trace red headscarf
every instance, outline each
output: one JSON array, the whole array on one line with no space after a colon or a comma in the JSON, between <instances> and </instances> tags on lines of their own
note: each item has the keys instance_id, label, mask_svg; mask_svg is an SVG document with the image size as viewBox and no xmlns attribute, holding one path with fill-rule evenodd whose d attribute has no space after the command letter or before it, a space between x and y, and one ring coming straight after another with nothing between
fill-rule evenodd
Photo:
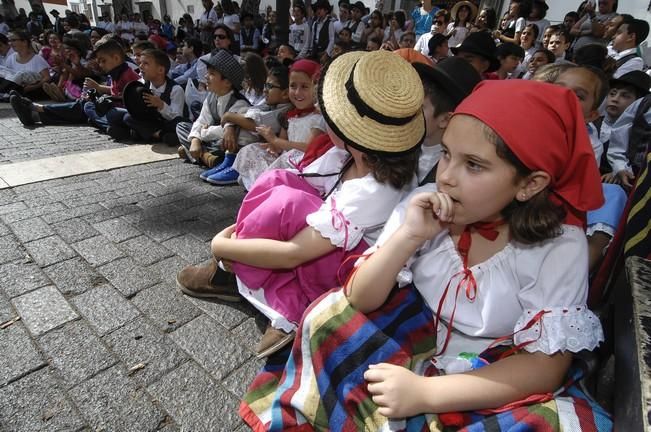
<instances>
[{"instance_id":1,"label":"red headscarf","mask_svg":"<svg viewBox=\"0 0 651 432\"><path fill-rule=\"evenodd\" d=\"M302 72L306 74L315 82L319 77L321 67L320 64L314 61L306 59L301 59L294 62L290 67L289 72Z\"/></svg>"},{"instance_id":2,"label":"red headscarf","mask_svg":"<svg viewBox=\"0 0 651 432\"><path fill-rule=\"evenodd\" d=\"M528 169L546 171L551 177L550 186L552 200L564 206L567 211L566 223L585 227L585 212L601 207L604 201L599 172L582 113L578 100L572 91L559 86L540 82L517 80L482 81L474 90L456 109L455 114L466 114L479 119L497 133L516 156Z\"/></svg>"}]
</instances>

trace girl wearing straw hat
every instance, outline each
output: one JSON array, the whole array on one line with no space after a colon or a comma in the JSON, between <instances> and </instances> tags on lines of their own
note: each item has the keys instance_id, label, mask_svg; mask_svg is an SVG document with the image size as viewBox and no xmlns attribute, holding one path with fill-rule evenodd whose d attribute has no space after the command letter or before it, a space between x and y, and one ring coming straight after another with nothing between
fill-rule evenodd
<instances>
[{"instance_id":1,"label":"girl wearing straw hat","mask_svg":"<svg viewBox=\"0 0 651 432\"><path fill-rule=\"evenodd\" d=\"M320 109L328 127L328 133L335 146L303 170L276 170L267 172L258 179L244 199L235 224L226 228L213 239L211 247L214 259L208 267L187 267L176 277L180 289L188 295L238 301L241 295L268 317L271 323L256 350L260 358L275 352L291 341L302 314L312 301L345 279L353 263L348 258L359 254L375 241L387 218L413 180L418 162L418 150L425 133L425 123L422 111L423 87L416 71L405 60L387 51L375 51L371 53L353 52L341 55L329 65L319 85L318 96ZM220 260L233 270L237 280L218 266Z\"/></svg>"},{"instance_id":2,"label":"girl wearing straw hat","mask_svg":"<svg viewBox=\"0 0 651 432\"><path fill-rule=\"evenodd\" d=\"M446 30L446 34L448 37L448 46L455 47L461 44L471 30L471 24L474 20L477 14L477 8L471 1L459 1L451 8L451 15L453 19L448 26Z\"/></svg>"}]
</instances>

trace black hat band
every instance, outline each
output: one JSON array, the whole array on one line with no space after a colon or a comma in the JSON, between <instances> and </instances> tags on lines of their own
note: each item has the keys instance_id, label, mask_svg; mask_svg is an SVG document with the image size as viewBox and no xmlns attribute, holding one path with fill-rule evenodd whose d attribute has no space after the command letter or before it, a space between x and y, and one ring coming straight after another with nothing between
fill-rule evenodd
<instances>
[{"instance_id":1,"label":"black hat band","mask_svg":"<svg viewBox=\"0 0 651 432\"><path fill-rule=\"evenodd\" d=\"M349 101L355 108L359 115L363 117L367 117L379 123L388 125L399 126L405 125L412 121L418 113L418 111L410 116L399 118L387 116L377 111L370 106L361 98L354 85L354 75L356 64L355 64L352 69L348 79L345 85L347 92L347 97Z\"/></svg>"}]
</instances>

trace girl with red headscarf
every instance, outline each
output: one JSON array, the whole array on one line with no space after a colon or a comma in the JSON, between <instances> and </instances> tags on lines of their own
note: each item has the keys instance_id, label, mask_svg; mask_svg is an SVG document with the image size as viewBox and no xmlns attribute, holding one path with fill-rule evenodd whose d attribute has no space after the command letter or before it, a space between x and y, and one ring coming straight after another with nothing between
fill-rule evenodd
<instances>
[{"instance_id":1,"label":"girl with red headscarf","mask_svg":"<svg viewBox=\"0 0 651 432\"><path fill-rule=\"evenodd\" d=\"M365 252L344 287L318 299L305 313L283 374L270 370L259 375L239 411L246 421L257 429L287 430L304 421L332 431L365 430L441 430L443 426L479 430L573 430L572 425L581 424L581 430L608 430L611 425L608 415L573 387L564 388L573 353L596 348L604 337L599 319L586 307L588 288L587 244L584 231L586 211L599 207L603 203L599 174L577 100L571 91L550 84L517 81L483 82L457 108L442 138L443 154L438 166L436 183L418 188L395 209L376 245Z\"/></svg>"}]
</instances>

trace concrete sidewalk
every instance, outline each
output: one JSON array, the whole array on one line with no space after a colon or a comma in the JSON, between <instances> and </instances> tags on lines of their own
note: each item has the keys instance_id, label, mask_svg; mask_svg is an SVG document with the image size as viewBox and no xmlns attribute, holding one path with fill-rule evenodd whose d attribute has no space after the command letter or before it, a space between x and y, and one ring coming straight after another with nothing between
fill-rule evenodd
<instances>
[{"instance_id":1,"label":"concrete sidewalk","mask_svg":"<svg viewBox=\"0 0 651 432\"><path fill-rule=\"evenodd\" d=\"M182 295L175 285L175 273L189 263L201 263L209 258L209 241L218 230L232 223L245 191L239 187L218 188L199 180L199 168L174 159L0 189L0 324L0 423L1 431L223 431L246 430L236 414L240 398L262 363L254 359L253 350L265 323L251 307L199 300ZM1 115L0 124L0 169L8 164L58 155L126 148L87 127L61 127L26 129L13 117Z\"/></svg>"}]
</instances>

